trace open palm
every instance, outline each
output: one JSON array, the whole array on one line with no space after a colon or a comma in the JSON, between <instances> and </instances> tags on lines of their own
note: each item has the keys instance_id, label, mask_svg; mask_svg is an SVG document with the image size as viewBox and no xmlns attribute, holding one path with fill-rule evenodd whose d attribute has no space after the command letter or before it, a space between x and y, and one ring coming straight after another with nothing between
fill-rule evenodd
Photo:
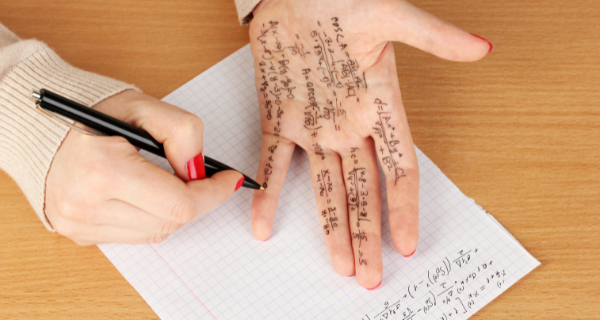
<instances>
[{"instance_id":1,"label":"open palm","mask_svg":"<svg viewBox=\"0 0 600 320\"><path fill-rule=\"evenodd\" d=\"M255 11L250 30L251 48L255 59L256 81L263 131L262 151L257 178L266 191L255 192L252 208L252 230L257 239L266 240L270 235L279 196L294 148L297 144L308 153L319 218L334 270L344 276L357 275L358 282L366 288L374 288L381 282L383 269L381 251L381 196L377 157L386 177L390 224L394 246L401 255L408 256L415 252L418 239L418 209L419 175L417 160L400 93L393 46L390 41L398 40L451 60L470 61L482 58L490 49L488 42L475 37L401 0L366 1L282 0L264 0Z\"/></svg>"}]
</instances>

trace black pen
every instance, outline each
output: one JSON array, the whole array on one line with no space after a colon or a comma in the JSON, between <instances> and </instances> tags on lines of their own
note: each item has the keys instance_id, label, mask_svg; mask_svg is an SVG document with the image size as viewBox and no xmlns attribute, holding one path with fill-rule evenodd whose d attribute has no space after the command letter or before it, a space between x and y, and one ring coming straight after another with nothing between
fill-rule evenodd
<instances>
[{"instance_id":1,"label":"black pen","mask_svg":"<svg viewBox=\"0 0 600 320\"><path fill-rule=\"evenodd\" d=\"M44 89L33 90L30 97L35 101L37 106L53 115L54 113L75 121L95 130L104 135L111 136L120 136L126 139L133 145L161 157L166 158L165 152L162 144L157 141L147 132L141 129L109 116L94 109L90 108L52 92ZM236 170L220 162L208 157L204 157L205 170L207 178L218 172L229 170ZM259 184L249 177L244 175L245 180L242 185L243 187L259 190L265 190ZM74 126L76 129L83 130L81 128Z\"/></svg>"}]
</instances>

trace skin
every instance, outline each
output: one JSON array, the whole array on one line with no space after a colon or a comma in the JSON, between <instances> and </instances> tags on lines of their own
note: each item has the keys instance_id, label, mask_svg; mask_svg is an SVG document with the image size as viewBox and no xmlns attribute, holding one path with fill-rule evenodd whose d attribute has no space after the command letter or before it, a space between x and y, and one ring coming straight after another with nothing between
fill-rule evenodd
<instances>
[{"instance_id":1,"label":"skin","mask_svg":"<svg viewBox=\"0 0 600 320\"><path fill-rule=\"evenodd\" d=\"M278 200L294 148L298 145L308 153L319 218L333 267L342 276L356 275L358 283L365 288L374 288L381 283L383 272L381 249L381 195L377 160L384 170L388 195L389 218L394 248L406 257L416 250L418 239L418 219L419 171L414 147L401 98L392 41L399 41L446 59L456 61L475 61L484 57L491 47L488 43L401 0L348 0L344 1L306 0L301 2L292 0L263 0L253 12L254 16L250 26L251 49L255 58L256 82L260 108L263 134L262 152L256 181L266 186L266 191L255 191L252 206L252 232L257 239L265 241L270 237ZM349 65L348 59L355 62L355 77L343 72L344 64ZM337 114L336 120L324 116L327 107Z\"/></svg>"},{"instance_id":2,"label":"skin","mask_svg":"<svg viewBox=\"0 0 600 320\"><path fill-rule=\"evenodd\" d=\"M187 161L202 152L203 123L198 117L177 107L131 90L127 90L96 104L95 109L148 131L155 139L164 144L167 159L175 171L174 175L150 163L138 154L138 150L121 137L90 136L75 130L70 131L54 158L46 181L46 215L55 230L80 245L107 243L143 244L160 242L184 225L224 203L233 193L241 174L234 171L224 171L204 180L188 181L186 167Z\"/></svg>"},{"instance_id":3,"label":"skin","mask_svg":"<svg viewBox=\"0 0 600 320\"><path fill-rule=\"evenodd\" d=\"M265 183L266 190L255 192L252 207L252 231L257 239L267 240L270 236L278 199L295 145L299 146L308 152L321 225L334 269L342 276L356 275L360 285L370 289L381 283L383 268L381 258L381 195L377 165L379 160L386 175L390 224L394 247L402 255L410 255L417 247L419 172L413 144L400 95L392 41L400 41L446 59L457 61L475 61L488 54L489 44L401 0L358 1L306 0L264 0L256 7L250 29L251 48L255 57L256 81L262 122L263 144L257 180ZM136 149L122 138L89 136L76 131L69 132L55 156L46 181L45 214L56 231L81 245L105 243L123 243L136 244L160 242L187 223L225 202L233 193L241 174L233 171L222 172L204 180L188 181L186 163L202 151L203 123L199 118L179 108L134 91L127 90L98 103L94 108L147 131L164 146L168 160L175 172L175 176L151 164L138 154ZM321 50L339 62L332 73L339 81L326 81L315 44L316 35L341 41L347 46L342 50L339 42L321 45ZM354 61L353 71L362 81L355 81L352 93L342 68L349 60ZM278 80L262 79L266 63L275 62ZM307 125L307 112L316 114L318 123ZM281 80L294 89L275 98L284 87ZM323 113L328 107L337 115L335 120ZM266 47L273 51L273 57L265 60ZM286 49L278 52L276 40Z\"/></svg>"}]
</instances>

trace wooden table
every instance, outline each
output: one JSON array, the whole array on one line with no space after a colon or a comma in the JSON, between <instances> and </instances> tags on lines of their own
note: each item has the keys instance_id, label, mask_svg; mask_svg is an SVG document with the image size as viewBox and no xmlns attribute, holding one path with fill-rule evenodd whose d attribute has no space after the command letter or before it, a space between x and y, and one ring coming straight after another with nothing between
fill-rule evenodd
<instances>
[{"instance_id":1,"label":"wooden table","mask_svg":"<svg viewBox=\"0 0 600 320\"><path fill-rule=\"evenodd\" d=\"M490 39L495 45L494 52L480 62L467 64L447 62L403 45L396 45L399 77L414 141L460 189L498 219L542 265L476 314L473 319L597 319L600 315L600 84L600 4L595 0L547 1L415 0L415 4L465 29ZM66 60L77 67L135 84L148 94L161 98L249 42L247 28L238 25L233 1L183 0L120 1L4 0L0 2L0 21L23 38L36 38L46 42ZM158 318L152 310L96 247L79 247L69 240L46 231L13 180L0 171L0 210L2 217L0 255L0 318L87 319L127 318Z\"/></svg>"}]
</instances>

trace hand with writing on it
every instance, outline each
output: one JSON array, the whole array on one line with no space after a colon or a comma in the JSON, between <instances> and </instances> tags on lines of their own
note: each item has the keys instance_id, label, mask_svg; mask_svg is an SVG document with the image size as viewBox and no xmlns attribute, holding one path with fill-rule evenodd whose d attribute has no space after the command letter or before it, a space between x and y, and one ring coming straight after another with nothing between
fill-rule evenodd
<instances>
[{"instance_id":1,"label":"hand with writing on it","mask_svg":"<svg viewBox=\"0 0 600 320\"><path fill-rule=\"evenodd\" d=\"M256 83L263 131L262 150L257 179L267 190L255 192L252 207L252 230L256 238L265 240L269 238L280 193L295 145L307 150L316 198L319 219L334 269L342 276L356 275L359 284L366 288L375 288L381 283L383 271L381 249L381 194L377 161L378 157L385 174L388 197L389 217L394 248L402 255L409 256L415 252L418 239L418 216L419 172L415 151L401 99L393 47L390 41L400 41L446 59L457 61L473 61L483 58L491 49L491 44L427 13L402 0L365 1L361 0L336 1L314 0L264 0L256 7L250 27L251 49L255 59Z\"/></svg>"},{"instance_id":2,"label":"hand with writing on it","mask_svg":"<svg viewBox=\"0 0 600 320\"><path fill-rule=\"evenodd\" d=\"M127 90L98 103L94 109L148 131L156 140L163 143L167 157L176 174L172 174L150 163L137 152L136 148L120 137L90 136L71 129L56 154L47 177L45 211L48 219L56 231L81 245L87 245L113 242L119 243L140 244L160 242L182 226L226 201L240 184L242 175L234 171L225 171L200 181L196 168L203 167L202 153L203 141L203 123L198 117L181 109L138 92Z\"/></svg>"}]
</instances>

